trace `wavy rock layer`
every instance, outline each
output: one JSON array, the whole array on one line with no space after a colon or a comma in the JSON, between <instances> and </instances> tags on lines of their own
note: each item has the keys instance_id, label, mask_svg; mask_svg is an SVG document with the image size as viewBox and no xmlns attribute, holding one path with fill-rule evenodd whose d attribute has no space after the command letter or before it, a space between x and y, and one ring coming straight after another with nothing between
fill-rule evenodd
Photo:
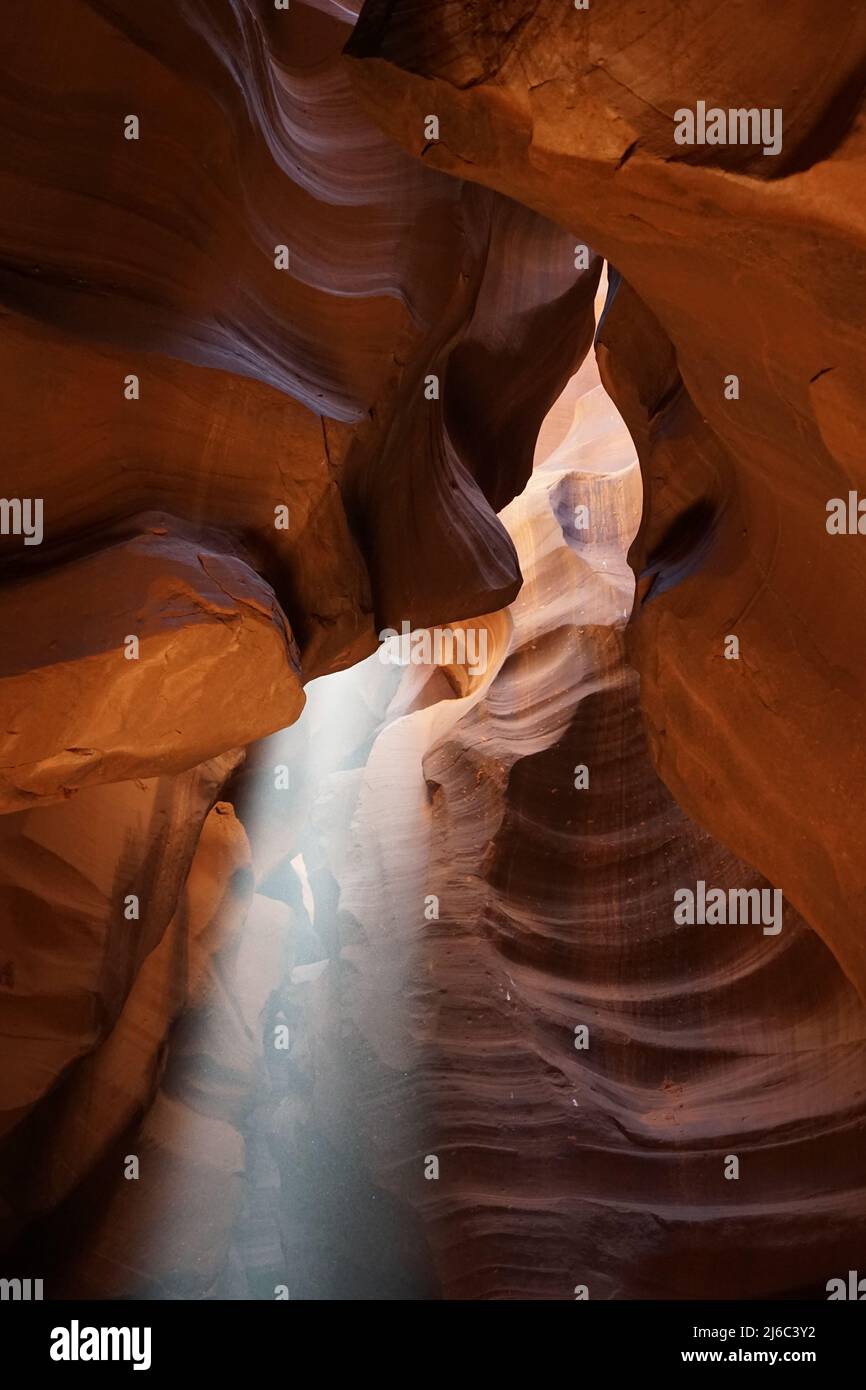
<instances>
[{"instance_id":1,"label":"wavy rock layer","mask_svg":"<svg viewBox=\"0 0 866 1390\"><path fill-rule=\"evenodd\" d=\"M2 1083L5 1236L64 1250L51 1285L106 1295L146 1289L199 1297L225 1276L230 1226L239 1207L245 1109L269 1105L259 1027L297 924L286 907L279 951L261 897L228 961L210 944L217 1003L199 1006L190 973L196 959L202 860L223 790L244 749L298 718L303 683L371 651L377 626L487 613L511 599L521 583L515 550L494 512L524 486L539 423L590 344L599 260L577 269L568 235L514 202L424 169L390 144L361 111L339 56L356 10L344 4L203 3L60 0L49 16L14 0L1 23L0 404L7 433L0 580L5 599L0 678L4 922L0 942L0 1029L11 1052ZM152 1250L147 1225L164 1194L172 1193L171 1240ZM244 917L228 851L215 916ZM6 524L24 498L41 508L39 543ZM143 1170L136 1183L119 1176L121 1149L135 1132ZM183 1060L197 1018L205 1040Z\"/></svg>"},{"instance_id":2,"label":"wavy rock layer","mask_svg":"<svg viewBox=\"0 0 866 1390\"><path fill-rule=\"evenodd\" d=\"M259 1177L258 1226L246 1215L237 1234L252 1268L287 1269L301 1297L393 1297L396 1262L403 1290L420 1297L429 1283L405 1262L406 1244L423 1232L440 1297L570 1299L584 1286L592 1299L814 1296L863 1248L866 1196L858 1155L865 1129L866 1012L828 948L787 904L778 936L753 925L677 925L673 894L700 879L723 889L770 886L681 812L652 769L624 641L633 585L624 554L638 521L640 482L632 444L588 363L545 422L531 484L504 513L526 582L505 623L489 621L488 671L444 689L445 672L426 666L394 670L374 661L314 688L303 720L261 755L260 787L272 762L290 762L301 802L314 808L287 821L250 781L240 802L256 843L270 846L260 872L276 896L292 896L289 856L303 856L316 926L332 958L294 1043L300 1072L288 1080L282 1130L259 1120L282 1161ZM355 1195L335 1218L334 1186ZM731 1157L739 1160L739 1178L724 1176ZM581 766L589 772L589 788L574 786ZM370 1234L374 1210L388 1213Z\"/></svg>"},{"instance_id":3,"label":"wavy rock layer","mask_svg":"<svg viewBox=\"0 0 866 1390\"><path fill-rule=\"evenodd\" d=\"M206 863L224 823L213 824L212 802L241 755L216 758L185 774L83 789L72 801L0 817L2 877L3 963L0 1015L5 1042L0 1084L3 1244L38 1213L51 1208L81 1180L127 1118L145 1106L170 1025L187 1001L187 964L211 900L202 894L201 861ZM244 863L240 853L225 879Z\"/></svg>"},{"instance_id":4,"label":"wavy rock layer","mask_svg":"<svg viewBox=\"0 0 866 1390\"><path fill-rule=\"evenodd\" d=\"M862 1251L864 1091L864 866L849 829L862 805L864 667L850 633L866 578L858 538L827 535L824 502L860 479L863 218L849 190L864 151L858 107L866 22L852 0L813 24L805 0L792 4L782 44L776 14L694 0L678 7L507 1L485 13L452 0L370 0L342 57L359 4L320 0L279 12L265 0L55 0L50 13L10 0L0 30L0 403L7 432L0 566L5 615L0 669L0 1029L10 1058L0 1077L0 1237L5 1258L46 1278L49 1296L570 1298L813 1295ZM673 894L703 879L719 887L770 888L736 853L786 890L783 931L675 924ZM699 99L783 110L783 151L675 145L673 111ZM344 671L403 621L486 643L486 661ZM616 265L598 335L598 362L641 456L645 512L631 555L639 577L637 622L625 549L638 529L640 479L630 440L587 363L600 262L585 241ZM45 514L39 545L6 523L34 491ZM626 643L640 668L653 757L680 809L650 765ZM326 672L303 720L301 685Z\"/></svg>"},{"instance_id":5,"label":"wavy rock layer","mask_svg":"<svg viewBox=\"0 0 866 1390\"><path fill-rule=\"evenodd\" d=\"M601 334L610 356L603 369L640 449L647 494L634 567L658 575L632 639L657 767L682 806L778 885L824 937L861 990L866 989L866 866L850 827L863 819L866 665L851 628L866 599L866 562L859 537L828 535L826 503L861 483L866 351L863 329L865 221L856 186L864 160L864 127L859 113L866 58L866 14L846 0L820 20L806 1L786 7L784 28L776 11L744 3L645 4L624 15L616 0L595 0L586 12L551 0L510 0L482 27L468 3L371 0L349 44L353 80L376 122L426 163L507 193L590 242L623 276ZM755 144L681 145L674 140L676 110L703 100L710 107L782 110L782 152L767 157ZM424 145L424 118L431 111L439 116L441 139ZM739 637L740 661L723 659L728 634ZM730 375L739 378L739 398L725 396Z\"/></svg>"},{"instance_id":6,"label":"wavy rock layer","mask_svg":"<svg viewBox=\"0 0 866 1390\"><path fill-rule=\"evenodd\" d=\"M170 536L163 525L132 539L76 559L8 589L0 631L6 679L0 680L0 716L7 731L0 771L0 810L8 811L71 795L84 786L184 770L188 765L250 741L264 725L276 729L294 721L302 707L297 650L272 589L230 548Z\"/></svg>"},{"instance_id":7,"label":"wavy rock layer","mask_svg":"<svg viewBox=\"0 0 866 1390\"><path fill-rule=\"evenodd\" d=\"M59 0L48 23L29 5L13 4L0 52L5 87L0 266L0 300L6 308L2 406L11 437L10 495L29 495L38 476L45 509L46 549L82 545L118 520L151 508L222 529L244 543L277 595L301 648L305 679L340 666L373 649L374 622L437 620L489 611L512 598L519 584L516 556L492 509L512 497L528 476L537 426L589 345L597 267L576 271L567 236L526 209L418 166L386 141L362 113L338 57L349 28L301 3L278 15L270 3L105 3ZM37 563L17 537L3 537L1 560L14 570ZM127 115L139 119L138 139L125 139ZM288 508L288 524L275 525L275 509ZM425 382L440 377L438 400Z\"/></svg>"}]
</instances>

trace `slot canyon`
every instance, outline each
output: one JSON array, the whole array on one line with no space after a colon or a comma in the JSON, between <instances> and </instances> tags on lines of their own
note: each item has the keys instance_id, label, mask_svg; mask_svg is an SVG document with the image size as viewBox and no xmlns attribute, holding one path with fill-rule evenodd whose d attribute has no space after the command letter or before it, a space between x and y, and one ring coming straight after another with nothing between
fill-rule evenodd
<instances>
[{"instance_id":1,"label":"slot canyon","mask_svg":"<svg viewBox=\"0 0 866 1390\"><path fill-rule=\"evenodd\" d=\"M587 0L5 0L0 25L0 413L4 435L0 549L0 1276L43 1280L45 1300L825 1300L829 1281L866 1269L866 655L866 543L858 528L866 406L866 7L790 0ZM778 149L749 138L748 109L780 116ZM679 143L676 112L701 104L702 137ZM706 111L731 113L714 144Z\"/></svg>"}]
</instances>

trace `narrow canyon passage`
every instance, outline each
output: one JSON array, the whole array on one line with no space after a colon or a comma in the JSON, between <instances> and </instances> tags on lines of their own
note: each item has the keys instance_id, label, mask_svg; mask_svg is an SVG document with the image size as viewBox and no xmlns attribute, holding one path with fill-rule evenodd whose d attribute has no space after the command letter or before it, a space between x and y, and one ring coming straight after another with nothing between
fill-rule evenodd
<instances>
[{"instance_id":1,"label":"narrow canyon passage","mask_svg":"<svg viewBox=\"0 0 866 1390\"><path fill-rule=\"evenodd\" d=\"M758 925L677 927L671 910L677 888L697 880L748 888L764 881L684 816L651 768L623 638L635 587L625 554L639 522L642 487L633 445L588 356L542 424L529 486L502 514L526 580L517 601L473 625L484 663L415 664L409 645L387 652L312 684L300 720L254 747L205 823L186 914L144 964L116 1031L122 1048L186 956L193 997L163 1044L165 1069L155 1102L45 1225L25 1237L22 1258L48 1268L59 1294L175 1298L429 1299L774 1297L819 1291L841 1257L853 1260L863 1237L866 1195L855 1144L866 1128L866 1010L828 951L786 905L783 932L766 936ZM120 1060L110 1042L75 1081L63 1104L79 1135L98 1131ZM147 1181L124 1183L113 1157L128 1150L140 1156ZM724 1178L730 1154L743 1166L738 1183ZM57 1112L48 1151L58 1163Z\"/></svg>"},{"instance_id":2,"label":"narrow canyon passage","mask_svg":"<svg viewBox=\"0 0 866 1390\"><path fill-rule=\"evenodd\" d=\"M863 1175L852 1141L866 1126L866 1011L827 950L788 908L778 936L752 925L676 928L670 908L678 886L701 879L723 886L763 887L763 880L685 818L651 768L639 716L636 677L624 660L623 633L635 585L624 556L639 521L640 480L632 441L603 389L591 354L545 420L528 489L502 513L526 578L519 600L487 621L489 668L384 665L380 656L314 684L299 722L254 751L236 805L250 839L257 884L247 931L271 944L267 1002L256 1016L236 971L239 1010L261 1031L262 1057L244 1122L245 1176L225 1267L211 1293L222 1297L375 1298L643 1298L818 1293L842 1250L854 1260L866 1216ZM220 1013L197 1043L217 1073L232 1058ZM730 1153L743 1165L739 1183L724 1179Z\"/></svg>"},{"instance_id":3,"label":"narrow canyon passage","mask_svg":"<svg viewBox=\"0 0 866 1390\"><path fill-rule=\"evenodd\" d=\"M0 23L0 405L4 464L0 543L0 1302L106 1302L198 1305L211 1348L224 1303L339 1301L587 1301L642 1306L591 1311L608 1366L635 1325L654 1346L651 1303L669 1302L678 1357L692 1302L742 1305L741 1327L777 1301L866 1301L866 651L866 493L859 499L866 374L866 6L742 0L118 0L5 0Z\"/></svg>"}]
</instances>

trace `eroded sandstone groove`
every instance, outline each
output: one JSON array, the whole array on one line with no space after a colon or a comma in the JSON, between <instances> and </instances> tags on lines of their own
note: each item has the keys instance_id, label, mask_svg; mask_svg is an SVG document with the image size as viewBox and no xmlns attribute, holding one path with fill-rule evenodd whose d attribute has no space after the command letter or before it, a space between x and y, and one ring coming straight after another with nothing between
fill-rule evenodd
<instances>
[{"instance_id":1,"label":"eroded sandstone groove","mask_svg":"<svg viewBox=\"0 0 866 1390\"><path fill-rule=\"evenodd\" d=\"M862 1252L866 861L856 832L863 808L866 671L858 635L866 581L857 505L864 415L863 9L856 3L782 5L540 0L297 0L285 11L264 0L8 0L0 26L0 400L4 437L0 540L0 1248L5 1266L43 1278L51 1298L652 1298L816 1296ZM678 922L676 895L697 885L784 896L778 926ZM836 497L849 532L825 524Z\"/></svg>"}]
</instances>

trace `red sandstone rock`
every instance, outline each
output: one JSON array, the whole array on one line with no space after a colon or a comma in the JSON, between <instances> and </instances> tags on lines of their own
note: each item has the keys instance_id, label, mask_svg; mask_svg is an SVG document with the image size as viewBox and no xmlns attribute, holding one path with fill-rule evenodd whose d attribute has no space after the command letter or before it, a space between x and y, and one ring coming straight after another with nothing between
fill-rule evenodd
<instances>
[{"instance_id":1,"label":"red sandstone rock","mask_svg":"<svg viewBox=\"0 0 866 1390\"><path fill-rule=\"evenodd\" d=\"M829 951L789 906L777 937L752 924L682 927L673 918L674 893L699 876L726 887L762 885L759 876L684 816L652 770L623 639L632 586L623 558L641 502L634 450L604 391L588 377L571 393L572 427L539 461L527 491L504 512L526 579L485 680L464 699L396 713L380 730L359 778L324 792L316 819L325 832L329 866L340 885L342 955L329 1006L333 1056L319 1062L318 1107L333 1134L360 1134L369 1169L395 1198L420 1217L446 1298L570 1300L579 1284L597 1298L762 1298L816 1289L862 1245L866 1197L857 1155L863 1134L864 1005ZM723 1178L728 1154L740 1155L741 1181ZM575 506L589 507L589 528L574 530ZM425 1181L426 1155L438 1157L439 1179ZM574 1030L586 1026L589 1045L578 1051ZM588 787L575 789L577 767L589 770Z\"/></svg>"},{"instance_id":2,"label":"red sandstone rock","mask_svg":"<svg viewBox=\"0 0 866 1390\"><path fill-rule=\"evenodd\" d=\"M171 536L164 525L8 587L0 628L0 719L6 732L0 764L0 809L11 810L68 795L87 785L178 772L293 721L303 705L295 644L270 587L240 558L211 544Z\"/></svg>"},{"instance_id":3,"label":"red sandstone rock","mask_svg":"<svg viewBox=\"0 0 866 1390\"><path fill-rule=\"evenodd\" d=\"M707 1L629 7L603 0L580 12L555 0L509 0L486 26L475 25L468 4L372 1L364 11L347 49L352 80L378 124L428 166L473 179L533 207L603 255L628 283L616 291L601 336L608 356L602 365L640 449L647 505L634 565L668 575L643 605L632 641L657 768L684 808L770 878L823 936L861 992L866 990L866 862L850 830L863 816L865 664L850 633L866 600L866 565L856 539L827 535L826 503L862 480L856 440L865 430L862 266L866 236L857 181L866 156L859 109L866 44L866 13L848 0L817 18L805 0L786 7L784 27L775 9ZM782 108L783 152L767 157L755 145L683 146L674 140L676 111L701 99L727 107ZM439 116L441 139L424 146L424 118L431 110ZM725 636L740 639L739 662L723 659ZM739 377L739 399L725 398L728 375Z\"/></svg>"},{"instance_id":4,"label":"red sandstone rock","mask_svg":"<svg viewBox=\"0 0 866 1390\"><path fill-rule=\"evenodd\" d=\"M136 4L59 0L48 27L29 6L17 5L0 50L0 68L15 72L14 96L7 97L0 225L0 298L9 311L2 409L15 446L10 484L29 489L37 459L48 546L75 543L131 512L154 507L235 533L256 556L297 634L306 680L372 651L377 628L404 617L422 623L486 612L512 598L520 583L513 550L492 509L512 497L528 475L535 429L589 343L596 266L581 274L568 253L569 237L522 208L424 169L384 139L361 110L338 54L350 30L300 3L278 17L269 3ZM60 118L41 94L63 80L72 63L79 77ZM23 558L20 541L3 538L0 560L14 569ZM432 373L443 378L440 402L426 400L423 381ZM125 114L139 116L139 139L124 139ZM274 530L277 506L288 506L288 529ZM138 400L124 396L129 375L138 377ZM286 247L288 269L276 269L276 247Z\"/></svg>"},{"instance_id":5,"label":"red sandstone rock","mask_svg":"<svg viewBox=\"0 0 866 1390\"><path fill-rule=\"evenodd\" d=\"M784 17L753 5L564 3L369 0L342 59L359 0L310 0L278 14L268 0L55 0L50 12L13 0L0 26L0 354L6 500L40 496L45 542L1 535L0 786L0 1162L3 1252L41 1257L53 1296L266 1297L284 1280L295 1297L573 1297L761 1297L815 1290L858 1259L866 1208L858 1155L863 1133L864 858L850 830L862 808L864 667L853 632L866 581L857 538L826 533L825 501L859 484L863 405L859 95L866 22L853 0L821 13L793 0ZM762 886L761 871L790 899L778 939L751 927L678 929L671 901L686 880ZM346 670L403 621L485 634L489 664ZM783 150L676 144L676 110L701 101L782 109ZM635 618L624 549L638 529L639 479L630 441L584 357L592 336L599 253L615 268L598 339L598 364L640 455L645 509L630 556L639 580ZM650 765L626 645L636 663L659 782ZM741 1154L743 1184L723 1180L726 1151ZM301 684L329 671L303 719ZM724 661L725 634L740 637L740 661ZM575 525L578 504L590 505L590 537Z\"/></svg>"}]
</instances>

